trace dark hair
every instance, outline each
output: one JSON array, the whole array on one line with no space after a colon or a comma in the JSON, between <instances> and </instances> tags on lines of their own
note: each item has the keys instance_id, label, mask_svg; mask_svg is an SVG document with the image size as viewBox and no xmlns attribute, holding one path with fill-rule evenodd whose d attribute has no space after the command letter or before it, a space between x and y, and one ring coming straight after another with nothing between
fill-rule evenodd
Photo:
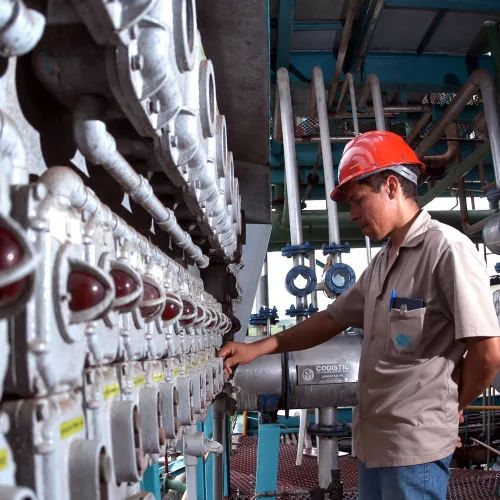
<instances>
[{"instance_id":1,"label":"dark hair","mask_svg":"<svg viewBox=\"0 0 500 500\"><path fill-rule=\"evenodd\" d=\"M397 173L391 170L384 170L382 171L359 180L358 183L367 185L372 188L373 191L379 193L389 176L394 175L398 180L406 199L410 199L417 203L418 199L417 186L409 180ZM418 165L408 165L404 165L419 177L420 172Z\"/></svg>"}]
</instances>

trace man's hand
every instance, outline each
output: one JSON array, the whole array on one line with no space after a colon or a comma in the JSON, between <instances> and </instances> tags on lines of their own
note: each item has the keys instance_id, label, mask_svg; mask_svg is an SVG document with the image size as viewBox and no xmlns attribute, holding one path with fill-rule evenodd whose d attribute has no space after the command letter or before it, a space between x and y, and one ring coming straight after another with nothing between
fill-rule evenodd
<instances>
[{"instance_id":1,"label":"man's hand","mask_svg":"<svg viewBox=\"0 0 500 500\"><path fill-rule=\"evenodd\" d=\"M464 422L463 409L459 413L459 424L465 423ZM456 446L457 448L461 448L463 445L460 436L457 436L457 442Z\"/></svg>"},{"instance_id":2,"label":"man's hand","mask_svg":"<svg viewBox=\"0 0 500 500\"><path fill-rule=\"evenodd\" d=\"M227 342L218 353L218 357L223 358L224 360L224 372L226 376L230 376L233 372L232 367L241 364L245 364L249 363L259 356L259 352L255 344L248 344L233 342Z\"/></svg>"}]
</instances>

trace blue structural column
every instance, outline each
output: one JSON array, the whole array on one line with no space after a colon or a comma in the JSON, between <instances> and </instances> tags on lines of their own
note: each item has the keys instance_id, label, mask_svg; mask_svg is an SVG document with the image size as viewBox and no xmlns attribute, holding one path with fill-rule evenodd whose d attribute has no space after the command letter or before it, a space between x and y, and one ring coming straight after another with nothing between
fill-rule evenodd
<instances>
[{"instance_id":1,"label":"blue structural column","mask_svg":"<svg viewBox=\"0 0 500 500\"><path fill-rule=\"evenodd\" d=\"M278 467L280 440L280 424L259 424L258 445L257 461L256 474L256 485L255 494L276 491L277 487ZM271 500L275 500L276 497L270 497Z\"/></svg>"},{"instance_id":2,"label":"blue structural column","mask_svg":"<svg viewBox=\"0 0 500 500\"><path fill-rule=\"evenodd\" d=\"M159 475L159 464L155 463L146 469L141 482L141 487L142 491L150 492L154 494L156 500L161 500L160 478Z\"/></svg>"},{"instance_id":3,"label":"blue structural column","mask_svg":"<svg viewBox=\"0 0 500 500\"><path fill-rule=\"evenodd\" d=\"M224 450L224 497L228 497L230 488L230 456L232 448L232 438L231 419L226 416L225 418L224 435L224 440L223 444Z\"/></svg>"}]
</instances>

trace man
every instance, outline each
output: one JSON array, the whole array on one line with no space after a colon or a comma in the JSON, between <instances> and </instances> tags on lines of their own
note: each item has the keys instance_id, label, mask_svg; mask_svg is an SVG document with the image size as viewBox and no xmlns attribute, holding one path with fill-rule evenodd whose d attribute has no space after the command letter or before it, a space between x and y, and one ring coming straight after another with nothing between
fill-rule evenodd
<instances>
[{"instance_id":1,"label":"man","mask_svg":"<svg viewBox=\"0 0 500 500\"><path fill-rule=\"evenodd\" d=\"M359 500L445 500L450 470L449 463L457 442L457 431L461 411L491 383L500 367L500 333L489 287L489 279L484 263L468 238L454 229L431 219L427 212L418 210L416 185L424 166L405 142L393 133L376 131L358 136L346 146L339 168L339 184L330 197L336 201L346 200L351 204L350 217L371 240L382 240L389 237L388 243L376 256L356 284L334 301L327 309L286 331L252 344L227 343L218 354L225 359L225 370L228 375L236 365L247 363L262 355L306 349L322 343L351 326L364 329L359 375L359 402L353 413L354 450L359 460Z\"/></svg>"}]
</instances>

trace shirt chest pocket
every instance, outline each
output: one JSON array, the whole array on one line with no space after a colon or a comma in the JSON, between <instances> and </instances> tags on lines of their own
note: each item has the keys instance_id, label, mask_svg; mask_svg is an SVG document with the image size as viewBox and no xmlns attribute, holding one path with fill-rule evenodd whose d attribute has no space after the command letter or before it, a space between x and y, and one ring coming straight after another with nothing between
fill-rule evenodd
<instances>
[{"instance_id":1,"label":"shirt chest pocket","mask_svg":"<svg viewBox=\"0 0 500 500\"><path fill-rule=\"evenodd\" d=\"M408 311L401 311L398 309L392 309L389 314L388 331L386 346L387 353L391 360L397 360L402 363L409 362L417 362L425 358L426 345L428 338L428 321L427 308L426 307Z\"/></svg>"}]
</instances>

